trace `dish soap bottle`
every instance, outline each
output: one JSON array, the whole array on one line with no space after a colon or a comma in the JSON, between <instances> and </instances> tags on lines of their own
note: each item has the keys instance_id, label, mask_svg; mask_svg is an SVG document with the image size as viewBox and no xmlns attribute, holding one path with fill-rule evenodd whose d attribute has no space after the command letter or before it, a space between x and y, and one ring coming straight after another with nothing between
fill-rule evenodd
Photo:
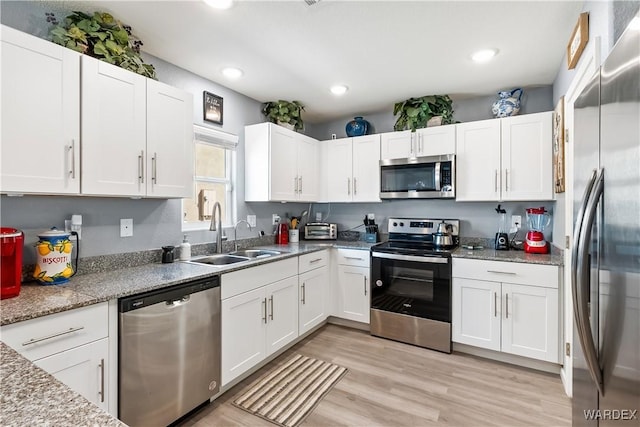
<instances>
[{"instance_id":1,"label":"dish soap bottle","mask_svg":"<svg viewBox=\"0 0 640 427\"><path fill-rule=\"evenodd\" d=\"M187 235L184 235L183 241L180 245L180 258L178 259L185 261L190 259L191 257L191 246L189 242L188 243Z\"/></svg>"}]
</instances>

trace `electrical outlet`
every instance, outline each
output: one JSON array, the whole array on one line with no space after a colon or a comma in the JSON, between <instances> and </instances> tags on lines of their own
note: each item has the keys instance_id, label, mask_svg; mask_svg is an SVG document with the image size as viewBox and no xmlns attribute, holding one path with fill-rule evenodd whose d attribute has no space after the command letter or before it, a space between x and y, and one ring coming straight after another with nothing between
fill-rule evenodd
<instances>
[{"instance_id":1,"label":"electrical outlet","mask_svg":"<svg viewBox=\"0 0 640 427\"><path fill-rule=\"evenodd\" d=\"M129 237L133 236L133 219L121 219L120 222L120 237Z\"/></svg>"},{"instance_id":2,"label":"electrical outlet","mask_svg":"<svg viewBox=\"0 0 640 427\"><path fill-rule=\"evenodd\" d=\"M256 225L257 218L256 220L256 215L247 215L247 221L251 227L256 227L257 223Z\"/></svg>"},{"instance_id":3,"label":"electrical outlet","mask_svg":"<svg viewBox=\"0 0 640 427\"><path fill-rule=\"evenodd\" d=\"M277 225L278 224L280 220L280 216L277 214L272 214L272 223L273 225Z\"/></svg>"},{"instance_id":4,"label":"electrical outlet","mask_svg":"<svg viewBox=\"0 0 640 427\"><path fill-rule=\"evenodd\" d=\"M522 216L520 215L512 215L511 218L511 226L512 230L513 228L520 229L522 226Z\"/></svg>"}]
</instances>

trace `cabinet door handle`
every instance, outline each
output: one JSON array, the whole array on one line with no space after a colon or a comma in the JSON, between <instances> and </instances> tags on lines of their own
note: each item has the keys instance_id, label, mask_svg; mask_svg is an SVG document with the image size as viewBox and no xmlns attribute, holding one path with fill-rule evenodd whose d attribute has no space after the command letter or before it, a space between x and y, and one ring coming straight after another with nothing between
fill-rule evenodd
<instances>
[{"instance_id":1,"label":"cabinet door handle","mask_svg":"<svg viewBox=\"0 0 640 427\"><path fill-rule=\"evenodd\" d=\"M410 156L413 157L414 149L414 133L412 133L410 137Z\"/></svg>"},{"instance_id":2,"label":"cabinet door handle","mask_svg":"<svg viewBox=\"0 0 640 427\"><path fill-rule=\"evenodd\" d=\"M497 292L494 292L494 317L497 317Z\"/></svg>"},{"instance_id":3,"label":"cabinet door handle","mask_svg":"<svg viewBox=\"0 0 640 427\"><path fill-rule=\"evenodd\" d=\"M367 277L365 276L363 276L364 280L364 294L366 297L368 293L367 292Z\"/></svg>"},{"instance_id":4,"label":"cabinet door handle","mask_svg":"<svg viewBox=\"0 0 640 427\"><path fill-rule=\"evenodd\" d=\"M348 183L347 187L348 189L348 193L346 194L351 195L351 179L349 178L347 178Z\"/></svg>"},{"instance_id":5,"label":"cabinet door handle","mask_svg":"<svg viewBox=\"0 0 640 427\"><path fill-rule=\"evenodd\" d=\"M357 179L355 176L353 179L353 194L356 195L357 195Z\"/></svg>"},{"instance_id":6,"label":"cabinet door handle","mask_svg":"<svg viewBox=\"0 0 640 427\"><path fill-rule=\"evenodd\" d=\"M263 315L262 319L266 325L267 321L267 300L265 297L262 302L264 313L264 317Z\"/></svg>"},{"instance_id":7,"label":"cabinet door handle","mask_svg":"<svg viewBox=\"0 0 640 427\"><path fill-rule=\"evenodd\" d=\"M424 136L422 134L418 134L418 152L419 154L422 153L423 149L423 140Z\"/></svg>"},{"instance_id":8,"label":"cabinet door handle","mask_svg":"<svg viewBox=\"0 0 640 427\"><path fill-rule=\"evenodd\" d=\"M505 299L506 297L505 304L505 318L508 319L509 312L508 299L508 294L509 293L505 294Z\"/></svg>"},{"instance_id":9,"label":"cabinet door handle","mask_svg":"<svg viewBox=\"0 0 640 427\"><path fill-rule=\"evenodd\" d=\"M294 193L297 194L298 192L298 180L297 176L295 177L294 178Z\"/></svg>"},{"instance_id":10,"label":"cabinet door handle","mask_svg":"<svg viewBox=\"0 0 640 427\"><path fill-rule=\"evenodd\" d=\"M505 169L505 190L508 191L509 191L509 178L510 174L509 173L509 169Z\"/></svg>"},{"instance_id":11,"label":"cabinet door handle","mask_svg":"<svg viewBox=\"0 0 640 427\"><path fill-rule=\"evenodd\" d=\"M22 346L26 346L57 337L75 332L85 329L84 328L83 326L80 327L72 327L65 331L55 333L44 337L38 338L33 338L23 343L22 342Z\"/></svg>"},{"instance_id":12,"label":"cabinet door handle","mask_svg":"<svg viewBox=\"0 0 640 427\"><path fill-rule=\"evenodd\" d=\"M153 184L157 184L157 153L154 152L152 159L152 182Z\"/></svg>"},{"instance_id":13,"label":"cabinet door handle","mask_svg":"<svg viewBox=\"0 0 640 427\"><path fill-rule=\"evenodd\" d=\"M495 191L497 194L498 190L498 178L499 172L497 168L495 171L494 178L494 183Z\"/></svg>"},{"instance_id":14,"label":"cabinet door handle","mask_svg":"<svg viewBox=\"0 0 640 427\"><path fill-rule=\"evenodd\" d=\"M303 282L302 287L302 299L301 301L304 306L306 303L306 293L305 289L306 285L305 282Z\"/></svg>"},{"instance_id":15,"label":"cabinet door handle","mask_svg":"<svg viewBox=\"0 0 640 427\"><path fill-rule=\"evenodd\" d=\"M69 175L71 175L71 178L74 179L76 178L75 173L75 141L76 140L72 139L71 144L68 148L68 150L71 154L71 170L69 171Z\"/></svg>"},{"instance_id":16,"label":"cabinet door handle","mask_svg":"<svg viewBox=\"0 0 640 427\"><path fill-rule=\"evenodd\" d=\"M105 388L104 390L105 378L105 372L104 359L101 359L99 366L100 370L100 389L99 393L101 402L104 402L105 397L104 395Z\"/></svg>"},{"instance_id":17,"label":"cabinet door handle","mask_svg":"<svg viewBox=\"0 0 640 427\"><path fill-rule=\"evenodd\" d=\"M487 270L488 273L507 274L505 275L517 275L517 273L513 272L509 272L493 270Z\"/></svg>"},{"instance_id":18,"label":"cabinet door handle","mask_svg":"<svg viewBox=\"0 0 640 427\"><path fill-rule=\"evenodd\" d=\"M298 188L299 193L302 193L303 189L303 179L301 175L299 178L299 190Z\"/></svg>"},{"instance_id":19,"label":"cabinet door handle","mask_svg":"<svg viewBox=\"0 0 640 427\"><path fill-rule=\"evenodd\" d=\"M272 320L274 319L274 310L273 295L271 295L269 299L270 305L270 313L269 317L271 321Z\"/></svg>"},{"instance_id":20,"label":"cabinet door handle","mask_svg":"<svg viewBox=\"0 0 640 427\"><path fill-rule=\"evenodd\" d=\"M139 181L140 183L144 183L144 151L142 150L140 155L138 155L138 165Z\"/></svg>"}]
</instances>

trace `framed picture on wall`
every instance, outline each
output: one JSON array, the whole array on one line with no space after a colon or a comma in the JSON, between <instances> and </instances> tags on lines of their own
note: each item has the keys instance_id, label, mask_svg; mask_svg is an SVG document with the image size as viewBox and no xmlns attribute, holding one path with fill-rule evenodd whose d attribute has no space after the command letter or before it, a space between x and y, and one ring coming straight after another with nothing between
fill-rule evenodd
<instances>
[{"instance_id":1,"label":"framed picture on wall","mask_svg":"<svg viewBox=\"0 0 640 427\"><path fill-rule=\"evenodd\" d=\"M555 193L561 193L565 192L565 176L564 143L564 96L559 99L553 114L553 174Z\"/></svg>"},{"instance_id":2,"label":"framed picture on wall","mask_svg":"<svg viewBox=\"0 0 640 427\"><path fill-rule=\"evenodd\" d=\"M220 125L224 124L223 123L223 98L208 92L204 90L203 95L203 120Z\"/></svg>"}]
</instances>

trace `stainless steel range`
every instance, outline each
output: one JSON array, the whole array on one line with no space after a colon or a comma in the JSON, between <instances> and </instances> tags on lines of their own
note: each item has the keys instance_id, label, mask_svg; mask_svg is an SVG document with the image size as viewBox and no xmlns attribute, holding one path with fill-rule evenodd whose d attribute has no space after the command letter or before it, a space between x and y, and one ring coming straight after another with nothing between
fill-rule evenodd
<instances>
[{"instance_id":1,"label":"stainless steel range","mask_svg":"<svg viewBox=\"0 0 640 427\"><path fill-rule=\"evenodd\" d=\"M390 218L388 223L389 241L371 247L371 334L448 353L451 353L451 253L459 244L459 220L412 218Z\"/></svg>"}]
</instances>

